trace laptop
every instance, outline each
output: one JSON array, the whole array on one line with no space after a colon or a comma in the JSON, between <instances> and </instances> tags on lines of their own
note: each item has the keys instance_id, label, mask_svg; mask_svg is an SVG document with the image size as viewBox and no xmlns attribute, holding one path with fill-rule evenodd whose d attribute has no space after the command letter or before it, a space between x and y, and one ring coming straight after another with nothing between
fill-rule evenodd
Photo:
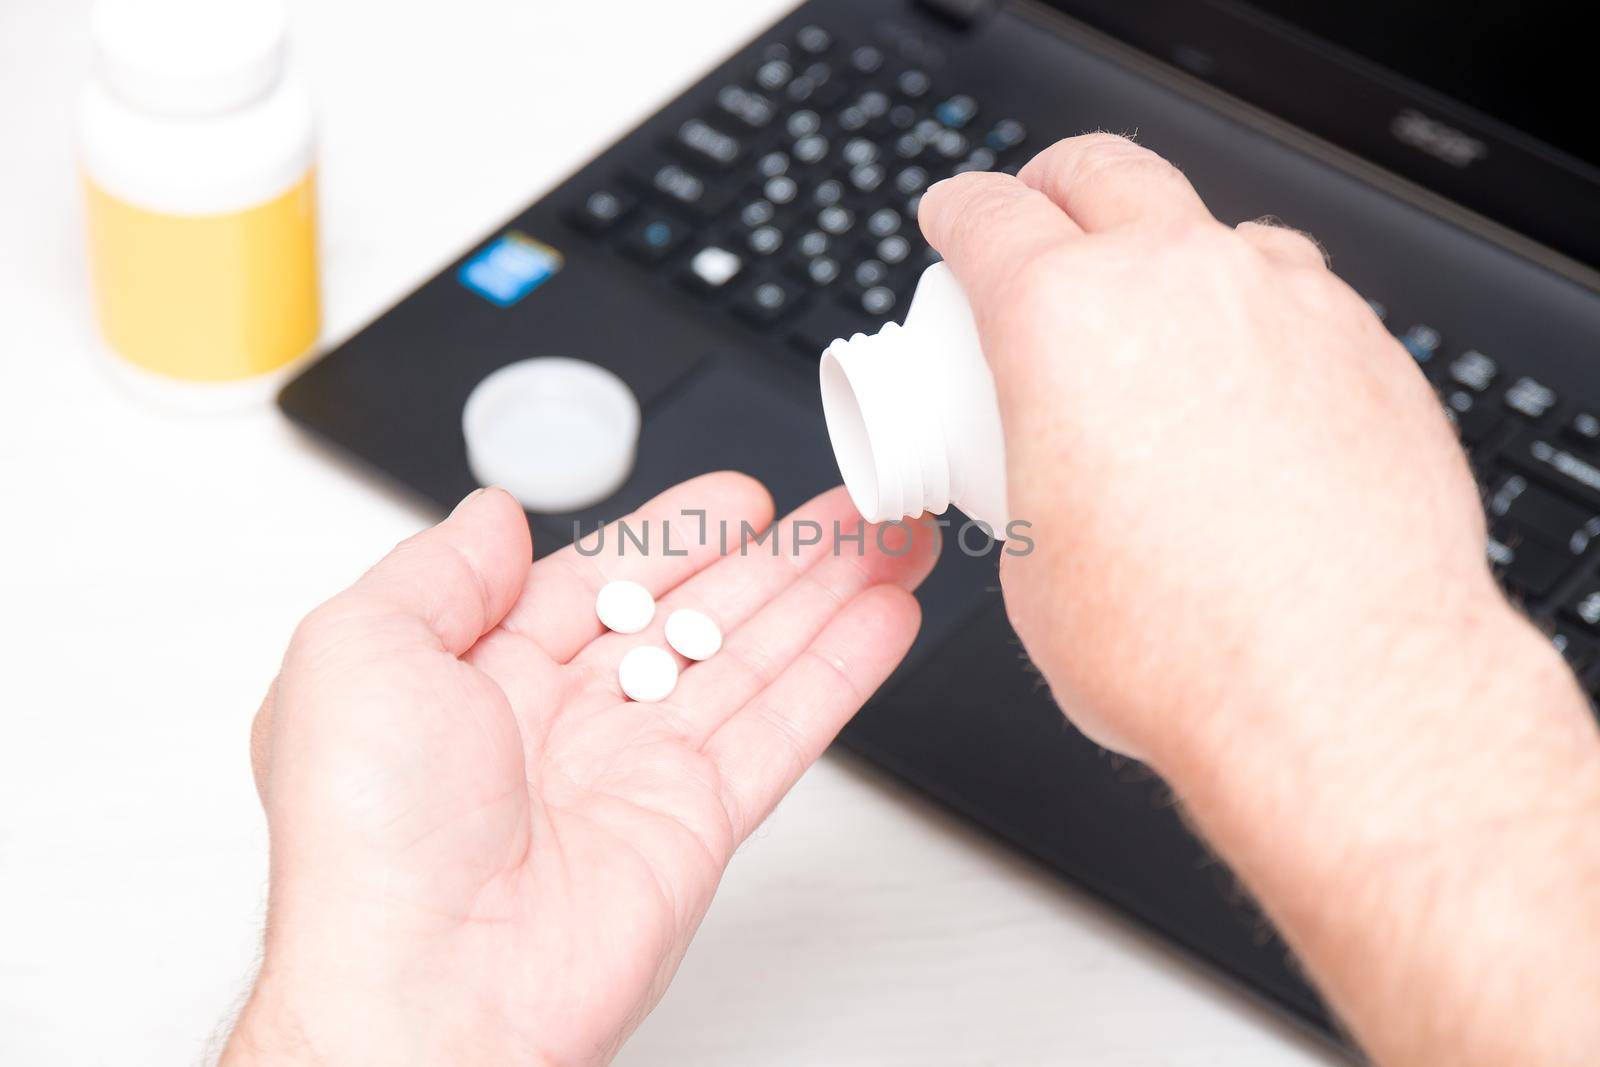
<instances>
[{"instance_id":1,"label":"laptop","mask_svg":"<svg viewBox=\"0 0 1600 1067\"><path fill-rule=\"evenodd\" d=\"M1588 97L1582 5L1302 0L808 0L565 181L464 251L461 258L286 385L279 403L295 422L446 509L473 488L461 430L461 408L474 384L501 365L538 354L578 357L615 370L638 395L644 414L637 468L615 496L578 514L529 516L544 552L691 475L734 466L764 480L784 510L839 481L819 406L816 359L828 341L902 317L917 275L933 258L915 226L918 198L929 183L961 170L1013 170L1057 138L1097 128L1130 132L1180 165L1220 218L1229 223L1271 214L1322 239L1337 271L1368 299L1434 384L1480 474L1492 525L1487 554L1508 589L1540 619L1592 693L1600 682L1600 123L1565 117ZM1332 1035L1333 1020L1231 876L1185 829L1158 780L1094 747L1070 727L1028 666L998 596L994 556L969 555L950 546L921 592L926 626L907 663L843 734L840 743L1140 921L1293 1018Z\"/></svg>"}]
</instances>

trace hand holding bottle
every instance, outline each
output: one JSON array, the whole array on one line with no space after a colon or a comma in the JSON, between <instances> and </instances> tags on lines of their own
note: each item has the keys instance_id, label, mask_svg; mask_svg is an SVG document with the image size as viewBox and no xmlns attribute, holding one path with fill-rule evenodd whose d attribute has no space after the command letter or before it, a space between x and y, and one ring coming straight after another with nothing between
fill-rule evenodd
<instances>
[{"instance_id":1,"label":"hand holding bottle","mask_svg":"<svg viewBox=\"0 0 1600 1067\"><path fill-rule=\"evenodd\" d=\"M1074 697L1077 722L1111 747L1158 758L1165 742L1206 726L1244 690L1274 698L1286 676L1317 684L1344 674L1357 647L1404 633L1420 638L1418 615L1443 619L1504 614L1484 562L1484 521L1465 459L1425 379L1359 296L1326 268L1320 248L1296 231L1251 223L1232 229L1215 220L1181 174L1158 156L1117 136L1091 135L1062 142L1032 161L1019 175L968 174L934 186L922 202L921 225L958 277L973 306L1003 413L1012 515L1032 524L1036 551L1004 562L1007 602L1018 631L1058 692Z\"/></svg>"},{"instance_id":2,"label":"hand holding bottle","mask_svg":"<svg viewBox=\"0 0 1600 1067\"><path fill-rule=\"evenodd\" d=\"M1600 744L1587 703L1552 646L1500 596L1484 562L1485 522L1466 460L1426 380L1357 294L1330 272L1312 240L1279 226L1219 224L1176 168L1125 139L1099 133L1059 142L1013 176L968 173L930 188L919 221L968 294L1002 413L1011 515L1032 525L1033 553L1002 558L1001 579L1011 620L1069 716L1100 742L1148 760L1174 788L1192 820L1260 900L1374 1061L1385 1064L1588 1064L1600 1042L1600 877Z\"/></svg>"}]
</instances>

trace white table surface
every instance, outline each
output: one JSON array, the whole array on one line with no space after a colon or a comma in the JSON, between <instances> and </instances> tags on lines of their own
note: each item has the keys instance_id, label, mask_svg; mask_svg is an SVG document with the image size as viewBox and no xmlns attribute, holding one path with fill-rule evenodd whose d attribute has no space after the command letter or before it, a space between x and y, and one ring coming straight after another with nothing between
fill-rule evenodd
<instances>
[{"instance_id":1,"label":"white table surface","mask_svg":"<svg viewBox=\"0 0 1600 1067\"><path fill-rule=\"evenodd\" d=\"M247 766L247 726L296 619L431 516L366 476L314 449L269 406L220 417L170 416L123 396L99 366L88 308L72 144L73 99L87 69L84 0L8 0L0 5L0 718L0 1064L197 1063L245 987L257 952L264 897L267 840ZM826 757L739 855L670 993L622 1053L621 1064L1016 1064L1325 1065L1340 1061L1124 920L854 762ZM399 4L367 0L299 2L296 47L321 99L326 338L344 337L616 136L785 9L785 0Z\"/></svg>"}]
</instances>

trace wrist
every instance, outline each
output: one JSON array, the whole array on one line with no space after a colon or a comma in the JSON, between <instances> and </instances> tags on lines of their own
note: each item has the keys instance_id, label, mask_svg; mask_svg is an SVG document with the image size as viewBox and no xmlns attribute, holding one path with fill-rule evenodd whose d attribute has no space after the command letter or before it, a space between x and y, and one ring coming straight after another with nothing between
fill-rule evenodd
<instances>
[{"instance_id":1,"label":"wrist","mask_svg":"<svg viewBox=\"0 0 1600 1067\"><path fill-rule=\"evenodd\" d=\"M1519 1054L1501 1043L1535 1013L1523 991L1541 982L1540 968L1561 957L1561 945L1535 945L1531 931L1553 931L1572 946L1592 943L1600 928L1600 836L1591 829L1600 804L1600 746L1587 701L1549 640L1497 595L1464 606L1445 624L1378 628L1271 694L1252 693L1226 716L1209 716L1179 743L1161 747L1155 761L1200 829L1251 889L1370 1053L1382 1062L1506 1062ZM1569 972L1576 995L1552 994L1538 1005L1549 1017L1544 1036L1574 1033L1578 1007L1600 977L1600 966L1575 960Z\"/></svg>"},{"instance_id":2,"label":"wrist","mask_svg":"<svg viewBox=\"0 0 1600 1067\"><path fill-rule=\"evenodd\" d=\"M1209 709L1152 746L1151 763L1212 832L1242 846L1258 843L1273 869L1291 869L1282 859L1289 838L1303 838L1311 852L1295 870L1312 875L1320 861L1344 863L1341 852L1402 857L1410 863L1479 823L1502 824L1593 773L1593 730L1586 701L1553 644L1496 593L1455 605L1448 618L1398 617L1344 636L1330 654L1239 673L1240 678L1273 678L1270 689L1241 685L1226 707Z\"/></svg>"},{"instance_id":3,"label":"wrist","mask_svg":"<svg viewBox=\"0 0 1600 1067\"><path fill-rule=\"evenodd\" d=\"M326 1061L310 1043L309 1036L281 1006L271 1002L259 984L252 992L234 1025L219 1060L219 1067L255 1067L259 1065L317 1064Z\"/></svg>"},{"instance_id":4,"label":"wrist","mask_svg":"<svg viewBox=\"0 0 1600 1067\"><path fill-rule=\"evenodd\" d=\"M1392 811L1408 806L1438 809L1440 789L1470 788L1466 811L1491 798L1483 783L1530 784L1529 775L1508 783L1501 772L1510 758L1546 759L1563 766L1589 758L1594 734L1587 702L1554 645L1496 592L1454 605L1448 617L1408 615L1369 624L1341 638L1321 637L1329 655L1304 655L1270 667L1238 672L1238 679L1273 679L1268 686L1241 685L1220 707L1180 720L1183 726L1153 741L1150 763L1182 794L1210 810L1227 811L1234 798L1246 805L1267 792L1277 792L1302 819L1316 790L1336 788L1332 814L1342 820L1364 802Z\"/></svg>"},{"instance_id":5,"label":"wrist","mask_svg":"<svg viewBox=\"0 0 1600 1067\"><path fill-rule=\"evenodd\" d=\"M514 1025L487 1012L476 1013L455 1007L458 998L445 993L434 997L420 991L406 1004L372 993L362 982L347 974L316 982L276 970L269 958L224 1047L218 1067L381 1064L386 1065L456 1063L549 1067L552 1062L539 1051L521 1044Z\"/></svg>"}]
</instances>

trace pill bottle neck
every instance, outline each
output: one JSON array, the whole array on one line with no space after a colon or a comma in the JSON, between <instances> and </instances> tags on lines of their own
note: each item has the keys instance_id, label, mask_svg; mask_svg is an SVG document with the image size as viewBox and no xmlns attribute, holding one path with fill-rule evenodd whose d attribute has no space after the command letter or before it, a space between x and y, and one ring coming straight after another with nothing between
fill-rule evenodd
<instances>
[{"instance_id":1,"label":"pill bottle neck","mask_svg":"<svg viewBox=\"0 0 1600 1067\"><path fill-rule=\"evenodd\" d=\"M833 342L823 354L820 373L825 416L846 486L858 510L870 522L886 522L927 512L942 513L951 504L951 468L942 399L938 387L936 338L923 337L916 328L889 323L874 335L859 334Z\"/></svg>"}]
</instances>

